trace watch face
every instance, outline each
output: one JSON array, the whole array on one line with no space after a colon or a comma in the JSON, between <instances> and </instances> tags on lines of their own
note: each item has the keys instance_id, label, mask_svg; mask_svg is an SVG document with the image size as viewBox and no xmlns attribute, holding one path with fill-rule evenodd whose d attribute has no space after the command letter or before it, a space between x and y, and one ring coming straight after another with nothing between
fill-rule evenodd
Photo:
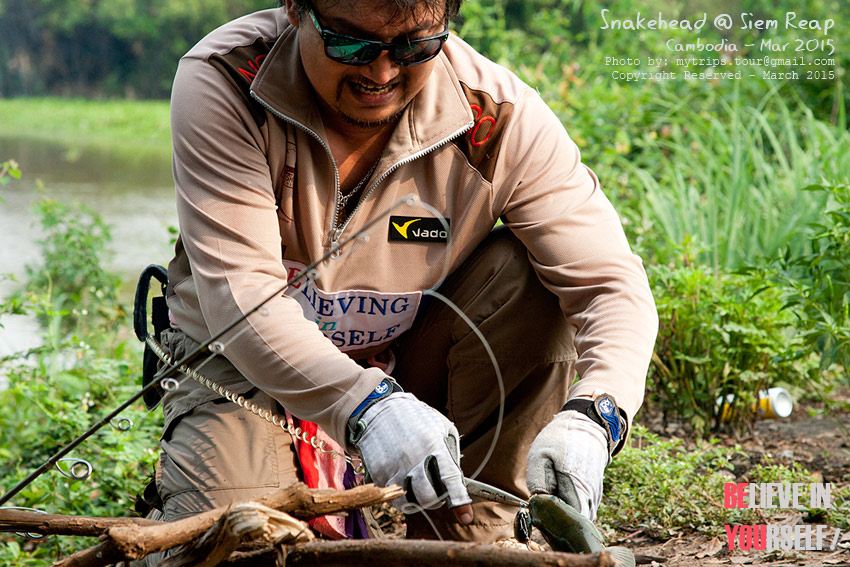
<instances>
[{"instance_id":1,"label":"watch face","mask_svg":"<svg viewBox=\"0 0 850 567\"><path fill-rule=\"evenodd\" d=\"M597 398L594 404L596 410L603 421L607 423L607 428L609 431L611 440L615 443L620 440L622 433L622 426L620 417L617 413L617 409L616 405L611 397L606 395Z\"/></svg>"},{"instance_id":2,"label":"watch face","mask_svg":"<svg viewBox=\"0 0 850 567\"><path fill-rule=\"evenodd\" d=\"M608 398L604 398L598 402L598 408L602 414L607 415L614 413L615 409L613 402Z\"/></svg>"}]
</instances>

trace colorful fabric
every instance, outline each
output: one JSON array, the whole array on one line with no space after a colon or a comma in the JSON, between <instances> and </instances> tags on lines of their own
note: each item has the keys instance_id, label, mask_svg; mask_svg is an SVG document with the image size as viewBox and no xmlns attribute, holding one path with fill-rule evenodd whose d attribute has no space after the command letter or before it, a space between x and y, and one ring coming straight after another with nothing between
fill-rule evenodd
<instances>
[{"instance_id":1,"label":"colorful fabric","mask_svg":"<svg viewBox=\"0 0 850 567\"><path fill-rule=\"evenodd\" d=\"M338 490L345 490L360 483L352 467L346 460L339 456L344 454L344 450L315 423L301 420L286 411L286 421L293 429L300 428L303 433L300 437L293 436L294 445L305 483L310 488L328 488ZM369 537L362 515L358 512L353 512L346 515L327 515L318 517L308 521L314 530L331 539L365 539ZM337 454L321 451L315 447L323 444L326 451L332 451ZM304 437L315 440L315 445L305 441Z\"/></svg>"}]
</instances>

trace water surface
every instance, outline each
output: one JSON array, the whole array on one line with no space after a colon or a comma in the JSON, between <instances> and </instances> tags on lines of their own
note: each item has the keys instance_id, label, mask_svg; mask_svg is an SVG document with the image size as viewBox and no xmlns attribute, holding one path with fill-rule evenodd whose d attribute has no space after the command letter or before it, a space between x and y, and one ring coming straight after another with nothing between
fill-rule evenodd
<instances>
[{"instance_id":1,"label":"water surface","mask_svg":"<svg viewBox=\"0 0 850 567\"><path fill-rule=\"evenodd\" d=\"M151 263L167 264L172 250L169 226L177 227L169 156L161 152L125 150L89 146L69 147L49 141L18 138L0 138L0 162L12 158L18 162L23 172L23 180L11 182L0 189L0 270L0 274L12 274L19 282L25 279L27 265L37 264L39 260L38 240L43 236L30 205L39 199L39 185L43 185L46 195L59 201L82 203L101 215L112 228L111 257L106 267L122 276L123 280L133 282L143 268ZM0 330L0 357L38 345L38 328L34 321L24 317L11 316L3 318ZM0 283L0 297L7 297L20 284L4 279Z\"/></svg>"}]
</instances>

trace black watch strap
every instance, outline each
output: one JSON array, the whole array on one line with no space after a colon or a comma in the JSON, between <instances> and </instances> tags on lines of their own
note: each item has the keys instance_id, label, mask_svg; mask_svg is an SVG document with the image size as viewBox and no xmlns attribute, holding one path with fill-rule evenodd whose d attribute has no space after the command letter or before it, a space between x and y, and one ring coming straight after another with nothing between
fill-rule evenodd
<instances>
[{"instance_id":1,"label":"black watch strap","mask_svg":"<svg viewBox=\"0 0 850 567\"><path fill-rule=\"evenodd\" d=\"M609 455L613 457L621 450L627 435L627 420L624 413L617 405L613 397L607 394L602 394L593 399L577 398L570 400L563 406L561 411L573 410L586 415L605 430L609 448Z\"/></svg>"}]
</instances>

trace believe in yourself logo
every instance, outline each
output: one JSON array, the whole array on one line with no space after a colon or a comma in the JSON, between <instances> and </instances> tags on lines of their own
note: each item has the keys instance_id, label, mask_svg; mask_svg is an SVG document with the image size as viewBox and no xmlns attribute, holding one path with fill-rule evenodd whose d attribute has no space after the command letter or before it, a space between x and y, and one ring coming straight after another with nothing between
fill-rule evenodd
<instances>
[{"instance_id":1,"label":"believe in yourself logo","mask_svg":"<svg viewBox=\"0 0 850 567\"><path fill-rule=\"evenodd\" d=\"M829 527L825 525L754 524L754 525L725 525L728 550L738 549L743 550L814 550L835 549L839 541L840 529L835 528L831 538L828 532ZM828 510L831 506L831 483L724 483L724 508L752 508L765 509L776 508L815 509Z\"/></svg>"},{"instance_id":2,"label":"believe in yourself logo","mask_svg":"<svg viewBox=\"0 0 850 567\"><path fill-rule=\"evenodd\" d=\"M297 301L302 309L304 317L315 322L321 332L343 352L360 349L390 342L412 326L423 294L419 291L409 292L385 293L366 290L345 289L331 292L323 291L312 277L306 277L301 281L289 286L285 293ZM305 264L284 259L283 263L291 277L305 269Z\"/></svg>"}]
</instances>

